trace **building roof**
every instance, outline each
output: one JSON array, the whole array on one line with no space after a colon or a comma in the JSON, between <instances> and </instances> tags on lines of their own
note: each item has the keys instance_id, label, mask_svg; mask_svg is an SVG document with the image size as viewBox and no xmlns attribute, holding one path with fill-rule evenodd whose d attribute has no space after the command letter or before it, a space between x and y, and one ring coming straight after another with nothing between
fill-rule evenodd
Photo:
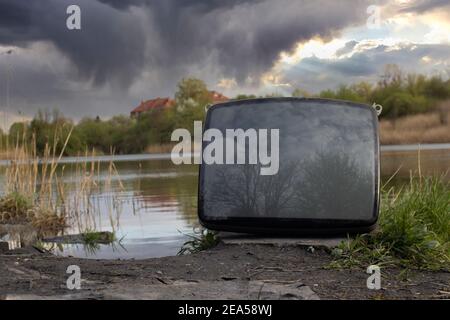
<instances>
[{"instance_id":1,"label":"building roof","mask_svg":"<svg viewBox=\"0 0 450 320\"><path fill-rule=\"evenodd\" d=\"M170 107L174 104L174 100L173 100L169 98L162 98L158 97L158 98L150 100L142 101L140 105L131 111L132 116L133 115L138 114L152 110L155 110Z\"/></svg>"},{"instance_id":2,"label":"building roof","mask_svg":"<svg viewBox=\"0 0 450 320\"><path fill-rule=\"evenodd\" d=\"M163 98L158 97L158 98L150 100L142 101L139 106L131 111L131 115L137 115L151 110L155 110L172 107L176 102L172 99L167 97ZM212 103L216 103L225 102L229 100L229 98L218 92L214 91L209 91Z\"/></svg>"},{"instance_id":3,"label":"building roof","mask_svg":"<svg viewBox=\"0 0 450 320\"><path fill-rule=\"evenodd\" d=\"M218 92L214 91L210 91L212 102L215 103L225 102L230 100L229 98Z\"/></svg>"}]
</instances>

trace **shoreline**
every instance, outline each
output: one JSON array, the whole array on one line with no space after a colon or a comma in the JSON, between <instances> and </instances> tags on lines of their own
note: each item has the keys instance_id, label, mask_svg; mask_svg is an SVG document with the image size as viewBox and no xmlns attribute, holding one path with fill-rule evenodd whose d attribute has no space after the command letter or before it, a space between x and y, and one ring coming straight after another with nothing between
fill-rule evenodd
<instances>
[{"instance_id":1,"label":"shoreline","mask_svg":"<svg viewBox=\"0 0 450 320\"><path fill-rule=\"evenodd\" d=\"M408 281L404 279L403 268L382 268L382 290L368 290L366 284L368 275L363 268L343 269L326 269L333 257L324 249L317 246L315 250L298 245L256 244L227 244L221 243L215 248L189 255L139 260L94 260L58 257L51 255L38 253L30 249L20 249L0 255L0 299L181 299L193 300L208 299L402 299L449 299L450 272L412 271L407 273ZM81 271L81 290L67 290L66 281L69 276L66 272L69 265L78 265Z\"/></svg>"},{"instance_id":2,"label":"shoreline","mask_svg":"<svg viewBox=\"0 0 450 320\"><path fill-rule=\"evenodd\" d=\"M107 156L109 155L89 156L72 156L62 157L60 161L57 162L60 164L70 164L82 162L121 162L134 161L157 160L171 160L171 153L142 153L140 154L115 155ZM396 152L413 151L450 150L450 143L429 143L423 144L418 143L414 144L383 145L380 145L380 152ZM3 159L0 162L0 166L6 166L10 164L11 160ZM185 157L199 157L199 151L194 153L187 153ZM38 163L43 163L40 159Z\"/></svg>"}]
</instances>

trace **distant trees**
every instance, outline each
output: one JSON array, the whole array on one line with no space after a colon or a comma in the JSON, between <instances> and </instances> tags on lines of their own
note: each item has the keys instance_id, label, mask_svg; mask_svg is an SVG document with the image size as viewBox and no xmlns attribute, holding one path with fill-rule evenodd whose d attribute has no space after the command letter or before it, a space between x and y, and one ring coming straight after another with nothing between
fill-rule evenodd
<instances>
[{"instance_id":1,"label":"distant trees","mask_svg":"<svg viewBox=\"0 0 450 320\"><path fill-rule=\"evenodd\" d=\"M307 98L311 96L311 94L307 92L307 91L300 88L295 89L292 93L292 96L294 97L303 98L301 97L306 98Z\"/></svg>"},{"instance_id":2,"label":"distant trees","mask_svg":"<svg viewBox=\"0 0 450 320\"><path fill-rule=\"evenodd\" d=\"M254 99L258 97L255 95L240 94L236 96L233 100L239 100Z\"/></svg>"},{"instance_id":3,"label":"distant trees","mask_svg":"<svg viewBox=\"0 0 450 320\"><path fill-rule=\"evenodd\" d=\"M54 113L39 111L31 122L17 122L11 125L8 133L8 137L4 137L5 141L7 139L10 147L33 142L39 155L43 155L45 152L57 155L60 154L65 144L65 155L72 154L76 152L82 148L82 143L78 136L72 134L74 126L73 121L64 117L57 111L52 112Z\"/></svg>"},{"instance_id":4,"label":"distant trees","mask_svg":"<svg viewBox=\"0 0 450 320\"><path fill-rule=\"evenodd\" d=\"M406 115L430 111L439 104L437 102L450 98L450 80L443 80L440 76L435 76L428 78L423 75L411 74L404 75L398 66L390 64L386 66L377 84L373 85L366 82L362 82L351 85L341 85L337 90L325 90L320 92L318 96L324 98L340 99L371 104L375 102L383 106L383 112L381 117L394 118Z\"/></svg>"},{"instance_id":5,"label":"distant trees","mask_svg":"<svg viewBox=\"0 0 450 320\"><path fill-rule=\"evenodd\" d=\"M59 154L69 134L71 135L65 150L65 155L75 155L94 149L98 152L108 154L113 151L118 154L141 153L150 145L169 143L172 131L177 128L185 128L193 132L193 121L198 120L203 120L205 115L205 106L212 103L212 97L203 81L193 78L186 78L179 82L175 96L175 103L174 107L151 110L133 118L123 115L115 116L104 121L98 117L92 118L84 118L76 125L72 120L65 117L57 111L52 112L42 111L38 112L32 121L25 123L19 122L12 125L7 133L0 132L1 145L5 145L4 141L8 139L9 145L13 146L17 143L35 143L38 154L44 154L46 146L52 149L49 151ZM342 85L334 90L324 90L315 96L300 88L295 89L291 95L298 97L309 97L316 96L324 98L340 99L371 104L375 102L383 105L383 112L381 116L395 119L402 116L437 109L446 99L450 99L450 82L437 76L427 77L423 75L413 74L404 75L396 65L387 65L377 84L372 84L364 81L350 85ZM233 100L252 99L258 96L240 94ZM442 108L442 124L447 122L447 109ZM277 93L265 97L279 96Z\"/></svg>"},{"instance_id":6,"label":"distant trees","mask_svg":"<svg viewBox=\"0 0 450 320\"><path fill-rule=\"evenodd\" d=\"M70 138L63 155L76 155L92 150L101 153L108 154L112 152L120 154L142 153L149 145L169 143L171 134L175 128L186 128L193 131L193 120L203 120L205 113L205 106L212 102L212 97L203 81L193 78L188 78L180 81L175 97L175 107L152 110L146 112L135 118L122 115L115 116L107 120L102 120L98 117L94 118L84 118L77 124L61 115L58 111L39 111L30 123L17 122L12 125L9 131L9 140L10 144L27 142L35 144L38 154L43 155L47 147L58 155L70 133Z\"/></svg>"},{"instance_id":7,"label":"distant trees","mask_svg":"<svg viewBox=\"0 0 450 320\"><path fill-rule=\"evenodd\" d=\"M194 78L184 78L179 82L177 90L175 94L175 98L177 110L181 111L180 110L188 108L193 108L202 105L203 107L207 104L212 102L212 99L210 93L207 88L206 84L201 80Z\"/></svg>"},{"instance_id":8,"label":"distant trees","mask_svg":"<svg viewBox=\"0 0 450 320\"><path fill-rule=\"evenodd\" d=\"M182 79L178 85L175 95L175 107L174 120L176 128L187 128L192 134L193 128L193 122L196 120L203 120L205 115L205 107L213 102L211 94L208 90L206 84L201 80L193 78L188 78L186 79Z\"/></svg>"}]
</instances>

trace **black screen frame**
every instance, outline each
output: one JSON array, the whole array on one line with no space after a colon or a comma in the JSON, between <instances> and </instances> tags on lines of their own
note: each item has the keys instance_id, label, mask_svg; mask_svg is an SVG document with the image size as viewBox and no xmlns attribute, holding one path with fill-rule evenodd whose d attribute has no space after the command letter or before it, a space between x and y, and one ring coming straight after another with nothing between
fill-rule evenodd
<instances>
[{"instance_id":1,"label":"black screen frame","mask_svg":"<svg viewBox=\"0 0 450 320\"><path fill-rule=\"evenodd\" d=\"M282 102L287 102L306 103L310 102L319 103L331 103L349 107L362 108L366 109L372 112L373 118L375 147L374 153L375 167L375 193L372 216L370 220L362 220L322 219L286 218L268 218L264 217L246 218L233 217L224 219L208 219L204 214L204 169L206 165L203 162L199 167L198 194L198 214L199 220L202 226L210 230L256 234L283 235L320 235L351 234L369 232L375 228L379 216L380 196L380 154L379 137L378 116L374 108L369 105L365 104L333 99L284 97L282 98L265 98L238 100L220 103L212 105L207 111L202 134L210 127L211 115L214 110L221 108L229 108L235 106L242 106L248 104L260 104ZM202 140L202 151L207 143Z\"/></svg>"}]
</instances>

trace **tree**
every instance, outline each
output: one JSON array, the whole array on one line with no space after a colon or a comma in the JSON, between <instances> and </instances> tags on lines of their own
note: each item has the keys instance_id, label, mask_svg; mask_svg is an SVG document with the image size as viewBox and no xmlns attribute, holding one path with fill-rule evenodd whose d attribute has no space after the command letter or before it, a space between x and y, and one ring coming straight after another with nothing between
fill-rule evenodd
<instances>
[{"instance_id":1,"label":"tree","mask_svg":"<svg viewBox=\"0 0 450 320\"><path fill-rule=\"evenodd\" d=\"M199 106L204 107L208 104L212 102L212 97L205 84L202 80L194 78L187 78L181 80L178 84L178 89L175 95L176 105L177 109L182 110L188 108L198 107Z\"/></svg>"},{"instance_id":2,"label":"tree","mask_svg":"<svg viewBox=\"0 0 450 320\"><path fill-rule=\"evenodd\" d=\"M362 81L358 83L351 86L351 90L355 92L364 102L370 102L373 89L373 85L371 83L364 81Z\"/></svg>"},{"instance_id":3,"label":"tree","mask_svg":"<svg viewBox=\"0 0 450 320\"><path fill-rule=\"evenodd\" d=\"M112 143L111 135L112 131L108 122L104 122L99 119L83 118L78 124L75 129L76 134L78 135L83 143L84 149L94 149L103 153L108 153L111 147Z\"/></svg>"},{"instance_id":4,"label":"tree","mask_svg":"<svg viewBox=\"0 0 450 320\"><path fill-rule=\"evenodd\" d=\"M82 144L80 138L74 130L74 125L73 121L62 116L58 110L56 110L51 113L48 111L39 111L30 123L27 129L27 141L32 142L34 136L34 141L36 145L36 150L39 155L43 155L47 149L53 154L58 155L64 150L63 155L72 155L82 150ZM64 147L66 140L68 141L67 145Z\"/></svg>"},{"instance_id":5,"label":"tree","mask_svg":"<svg viewBox=\"0 0 450 320\"><path fill-rule=\"evenodd\" d=\"M436 99L442 100L447 99L450 95L450 88L446 82L442 80L443 79L439 76L432 76L425 84L425 89L424 87L425 94L431 98Z\"/></svg>"},{"instance_id":6,"label":"tree","mask_svg":"<svg viewBox=\"0 0 450 320\"><path fill-rule=\"evenodd\" d=\"M233 100L240 100L253 99L257 98L256 95L251 94L251 95L244 94L240 94L236 96Z\"/></svg>"},{"instance_id":7,"label":"tree","mask_svg":"<svg viewBox=\"0 0 450 320\"><path fill-rule=\"evenodd\" d=\"M332 99L336 99L336 95L334 91L330 89L326 89L328 90L324 90L319 93L319 97L321 98Z\"/></svg>"},{"instance_id":8,"label":"tree","mask_svg":"<svg viewBox=\"0 0 450 320\"><path fill-rule=\"evenodd\" d=\"M380 86L384 87L391 86L395 86L399 87L402 85L403 81L403 75L401 69L395 64L389 64L385 65L383 74L381 76Z\"/></svg>"},{"instance_id":9,"label":"tree","mask_svg":"<svg viewBox=\"0 0 450 320\"><path fill-rule=\"evenodd\" d=\"M428 104L426 98L423 96L413 96L409 93L400 91L401 92L396 92L386 98L383 103L383 110L385 110L385 116L392 118L396 118L407 115L422 112L427 110Z\"/></svg>"},{"instance_id":10,"label":"tree","mask_svg":"<svg viewBox=\"0 0 450 320\"><path fill-rule=\"evenodd\" d=\"M406 86L405 88L410 94L414 96L421 95L425 93L425 87L427 80L425 76L424 75L412 74L408 74L406 77Z\"/></svg>"},{"instance_id":11,"label":"tree","mask_svg":"<svg viewBox=\"0 0 450 320\"><path fill-rule=\"evenodd\" d=\"M366 99L358 94L354 89L354 87L350 87L345 85L340 85L336 92L332 90L326 90L322 91L319 95L321 98L336 99L357 102L366 102Z\"/></svg>"},{"instance_id":12,"label":"tree","mask_svg":"<svg viewBox=\"0 0 450 320\"><path fill-rule=\"evenodd\" d=\"M299 88L295 89L292 93L292 96L295 97L303 97L307 98L311 96L307 91Z\"/></svg>"},{"instance_id":13,"label":"tree","mask_svg":"<svg viewBox=\"0 0 450 320\"><path fill-rule=\"evenodd\" d=\"M212 103L212 97L204 82L198 79L192 78L188 78L182 80L178 85L178 89L175 95L176 105L175 107L176 113L174 117L175 127L180 128L185 128L193 132L193 122L197 120L204 120L205 108L207 105Z\"/></svg>"}]
</instances>

